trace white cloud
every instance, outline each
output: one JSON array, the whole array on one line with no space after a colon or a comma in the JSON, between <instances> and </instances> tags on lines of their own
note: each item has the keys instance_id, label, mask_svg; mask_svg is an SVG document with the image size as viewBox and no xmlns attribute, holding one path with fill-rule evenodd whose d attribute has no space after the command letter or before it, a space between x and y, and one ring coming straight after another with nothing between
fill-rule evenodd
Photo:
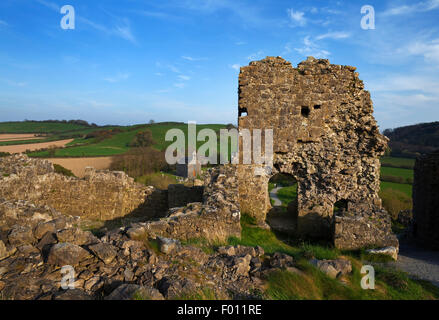
<instances>
[{"instance_id":1,"label":"white cloud","mask_svg":"<svg viewBox=\"0 0 439 320\"><path fill-rule=\"evenodd\" d=\"M240 65L238 64L234 64L230 66L232 68L236 70L236 71L240 71Z\"/></svg>"},{"instance_id":2,"label":"white cloud","mask_svg":"<svg viewBox=\"0 0 439 320\"><path fill-rule=\"evenodd\" d=\"M350 33L346 32L328 32L328 33L320 35L316 37L316 40L331 39L337 40L338 39L345 39L350 37L351 35Z\"/></svg>"},{"instance_id":3,"label":"white cloud","mask_svg":"<svg viewBox=\"0 0 439 320\"><path fill-rule=\"evenodd\" d=\"M174 87L176 87L181 89L185 87L185 83L176 83L175 82Z\"/></svg>"},{"instance_id":4,"label":"white cloud","mask_svg":"<svg viewBox=\"0 0 439 320\"><path fill-rule=\"evenodd\" d=\"M111 83L115 83L123 81L128 79L130 75L127 73L120 73L116 75L111 77L104 78L104 80Z\"/></svg>"},{"instance_id":5,"label":"white cloud","mask_svg":"<svg viewBox=\"0 0 439 320\"><path fill-rule=\"evenodd\" d=\"M407 48L407 53L413 55L419 55L423 56L426 62L433 63L439 63L439 39L435 39L435 40L424 42L419 41L409 44Z\"/></svg>"},{"instance_id":6,"label":"white cloud","mask_svg":"<svg viewBox=\"0 0 439 320\"><path fill-rule=\"evenodd\" d=\"M254 60L259 60L264 58L264 52L261 50L258 51L258 52L250 54L247 58L247 60L256 61Z\"/></svg>"},{"instance_id":7,"label":"white cloud","mask_svg":"<svg viewBox=\"0 0 439 320\"><path fill-rule=\"evenodd\" d=\"M181 58L185 60L193 62L194 61L199 61L206 60L208 59L203 57L197 58L196 58L189 56L182 56Z\"/></svg>"},{"instance_id":8,"label":"white cloud","mask_svg":"<svg viewBox=\"0 0 439 320\"><path fill-rule=\"evenodd\" d=\"M408 14L420 12L425 12L433 10L439 8L439 0L427 0L429 1L424 1L420 2L410 5L404 5L396 7L391 8L385 11L382 15L385 16L391 16Z\"/></svg>"},{"instance_id":9,"label":"white cloud","mask_svg":"<svg viewBox=\"0 0 439 320\"><path fill-rule=\"evenodd\" d=\"M27 82L17 82L12 80L6 79L2 79L2 81L10 85L10 86L21 87L27 86Z\"/></svg>"},{"instance_id":10,"label":"white cloud","mask_svg":"<svg viewBox=\"0 0 439 320\"><path fill-rule=\"evenodd\" d=\"M291 22L292 22L292 26L305 26L307 21L304 15L305 15L305 13L301 11L295 11L292 9L287 9L288 17L289 17Z\"/></svg>"},{"instance_id":11,"label":"white cloud","mask_svg":"<svg viewBox=\"0 0 439 320\"><path fill-rule=\"evenodd\" d=\"M300 48L294 48L294 50L303 56L312 56L316 58L327 58L330 54L330 52L326 50L322 49L315 43L311 40L309 36L306 36L303 40L303 42L304 46ZM289 47L289 43L285 46L286 50L291 50Z\"/></svg>"},{"instance_id":12,"label":"white cloud","mask_svg":"<svg viewBox=\"0 0 439 320\"><path fill-rule=\"evenodd\" d=\"M181 80L185 81L189 81L191 78L191 77L184 75L178 75L178 78Z\"/></svg>"}]
</instances>

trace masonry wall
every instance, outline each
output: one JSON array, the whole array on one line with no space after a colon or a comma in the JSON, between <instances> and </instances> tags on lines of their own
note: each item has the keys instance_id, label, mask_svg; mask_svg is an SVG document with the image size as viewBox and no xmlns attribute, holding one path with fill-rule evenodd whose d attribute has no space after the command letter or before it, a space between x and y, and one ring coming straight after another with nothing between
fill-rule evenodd
<instances>
[{"instance_id":1,"label":"masonry wall","mask_svg":"<svg viewBox=\"0 0 439 320\"><path fill-rule=\"evenodd\" d=\"M421 157L416 160L414 171L413 198L413 216L414 220L413 227L413 235L419 244L431 248L439 250L439 150L437 152L427 155Z\"/></svg>"},{"instance_id":2,"label":"masonry wall","mask_svg":"<svg viewBox=\"0 0 439 320\"><path fill-rule=\"evenodd\" d=\"M167 208L167 195L160 196L153 187L147 187L137 183L123 172L97 171L92 168L87 168L84 179L68 177L55 173L52 164L45 160L31 159L23 155L17 155L0 159L0 195L7 200L23 199L31 201L38 205L48 205L65 214L85 217L89 219L109 220L127 215L140 210L147 216L153 217L161 211L165 212Z\"/></svg>"},{"instance_id":3,"label":"masonry wall","mask_svg":"<svg viewBox=\"0 0 439 320\"><path fill-rule=\"evenodd\" d=\"M239 129L273 129L274 151L274 167L272 173L256 176L251 166L241 164L238 173L240 184L239 198L242 211L252 215L262 224L270 205L267 185L270 177L279 172L291 174L298 181L298 192L297 235L324 238L334 238L334 205L337 201L346 200L348 204L348 210L344 215L358 217L375 217L371 213L383 210L378 194L380 186L379 176L380 166L379 157L383 154L387 144L387 139L381 135L373 115L373 107L369 92L365 91L363 83L358 77L355 67L330 64L328 60L309 58L293 69L290 63L279 57L268 57L260 61L251 62L249 66L242 67L239 78ZM384 233L391 234L390 226L386 223L382 226L377 222ZM358 240L358 247L364 241ZM348 224L343 232L347 232Z\"/></svg>"}]
</instances>

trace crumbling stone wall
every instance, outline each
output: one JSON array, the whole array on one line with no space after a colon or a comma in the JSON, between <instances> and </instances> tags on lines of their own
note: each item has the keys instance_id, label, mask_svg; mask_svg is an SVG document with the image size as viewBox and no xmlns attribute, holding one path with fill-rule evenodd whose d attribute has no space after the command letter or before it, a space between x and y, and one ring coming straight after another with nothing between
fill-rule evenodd
<instances>
[{"instance_id":1,"label":"crumbling stone wall","mask_svg":"<svg viewBox=\"0 0 439 320\"><path fill-rule=\"evenodd\" d=\"M166 201L154 201L161 197L155 196L156 190L152 187L148 187L137 183L123 172L97 171L92 168L87 168L85 177L81 179L70 177L55 173L53 166L49 161L29 158L24 155L14 155L10 157L0 158L0 195L7 200L28 200L38 205L48 205L65 214L84 217L90 219L109 220L123 216L141 209L147 215L153 216L158 212L167 210Z\"/></svg>"},{"instance_id":2,"label":"crumbling stone wall","mask_svg":"<svg viewBox=\"0 0 439 320\"><path fill-rule=\"evenodd\" d=\"M429 155L422 156L416 160L414 171L413 198L413 236L421 245L435 249L439 249L439 150Z\"/></svg>"},{"instance_id":3,"label":"crumbling stone wall","mask_svg":"<svg viewBox=\"0 0 439 320\"><path fill-rule=\"evenodd\" d=\"M267 174L255 171L255 165L238 165L240 211L253 215L261 224L265 222L266 214L271 207L268 192L268 180L278 172L291 174L298 181L298 206L296 219L297 235L313 237L339 239L334 243L339 247L357 248L367 245L397 245L397 240L391 233L389 219L383 221L382 215L375 213L383 211L381 201L378 195L380 184L379 176L380 168L379 156L383 155L388 140L380 133L373 115L373 107L369 92L364 90L364 84L358 77L355 67L330 64L328 60L309 58L293 69L290 63L279 57L268 57L242 68L239 77L239 129L273 129L274 150L273 171ZM354 230L353 225L347 221L353 217L368 222L365 224L380 230L378 238L366 230ZM340 200L346 203L346 210L338 213L338 229L334 226L334 204Z\"/></svg>"},{"instance_id":4,"label":"crumbling stone wall","mask_svg":"<svg viewBox=\"0 0 439 320\"><path fill-rule=\"evenodd\" d=\"M235 166L228 165L213 168L208 170L206 174L205 179L203 198L202 202L198 202L190 203L183 207L171 208L165 217L159 220L133 224L127 231L128 236L133 239L149 237L154 238L158 236L184 240L193 239L204 239L210 241L226 241L230 236L241 237L240 212L238 197L238 182Z\"/></svg>"}]
</instances>

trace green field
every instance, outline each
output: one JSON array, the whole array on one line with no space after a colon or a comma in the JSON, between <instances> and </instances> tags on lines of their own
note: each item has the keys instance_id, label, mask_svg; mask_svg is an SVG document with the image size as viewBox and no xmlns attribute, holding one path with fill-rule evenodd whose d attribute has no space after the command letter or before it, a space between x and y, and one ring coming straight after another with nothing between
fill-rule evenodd
<instances>
[{"instance_id":1,"label":"green field","mask_svg":"<svg viewBox=\"0 0 439 320\"><path fill-rule=\"evenodd\" d=\"M408 184L403 184L388 182L383 182L382 180L381 185L381 190L391 189L396 190L403 192L409 196L411 197L412 195L412 186Z\"/></svg>"},{"instance_id":2,"label":"green field","mask_svg":"<svg viewBox=\"0 0 439 320\"><path fill-rule=\"evenodd\" d=\"M381 161L382 166L390 167L407 168L412 168L414 167L415 159L406 158L388 157L383 157L382 156Z\"/></svg>"},{"instance_id":3,"label":"green field","mask_svg":"<svg viewBox=\"0 0 439 320\"><path fill-rule=\"evenodd\" d=\"M173 129L179 129L183 131L187 139L187 132L188 128L187 124L181 123L156 123L158 124L139 125L124 127L116 127L124 132L116 134L110 138L97 142L95 138L85 139L84 135L90 132L94 131L111 129L112 127L87 128L80 131L73 131L74 136L68 136L66 132L62 136L63 139L70 137L76 137L72 142L68 144L66 148L56 149L54 157L82 157L109 156L121 154L125 153L130 149L129 145L137 133L146 129L151 130L154 141L156 142L153 147L159 150L165 150L173 141L165 141L165 137L168 130ZM200 130L208 128L217 131L227 126L220 124L210 124L208 125L197 125L197 134ZM48 150L29 153L29 155L35 157L50 157ZM205 141L197 141L197 147L202 145ZM219 142L218 149L219 151Z\"/></svg>"},{"instance_id":4,"label":"green field","mask_svg":"<svg viewBox=\"0 0 439 320\"><path fill-rule=\"evenodd\" d=\"M59 133L75 131L91 128L87 126L71 123L45 122L40 122L25 121L21 122L0 122L0 133Z\"/></svg>"},{"instance_id":5,"label":"green field","mask_svg":"<svg viewBox=\"0 0 439 320\"><path fill-rule=\"evenodd\" d=\"M402 177L406 179L409 178L413 179L413 175L414 171L411 169L407 169L391 167L381 167L381 175L388 175L393 176Z\"/></svg>"},{"instance_id":6,"label":"green field","mask_svg":"<svg viewBox=\"0 0 439 320\"><path fill-rule=\"evenodd\" d=\"M133 139L137 132L144 130L144 127L135 126L134 129L130 127L122 127L123 132L116 134L110 138L99 142L93 143L95 139L90 139L89 144L81 145L76 145L82 143L87 143L86 139L77 139L72 142L69 147L57 149L55 152L55 157L81 157L104 156L110 156L124 153L128 151L130 147L128 145ZM49 151L41 151L39 152L35 152L29 153L30 156L39 157L49 157Z\"/></svg>"}]
</instances>

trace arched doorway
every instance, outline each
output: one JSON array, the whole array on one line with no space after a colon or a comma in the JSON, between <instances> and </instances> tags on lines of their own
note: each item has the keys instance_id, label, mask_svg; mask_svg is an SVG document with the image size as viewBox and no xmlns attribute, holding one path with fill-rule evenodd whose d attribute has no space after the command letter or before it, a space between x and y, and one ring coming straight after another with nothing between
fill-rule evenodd
<instances>
[{"instance_id":1,"label":"arched doorway","mask_svg":"<svg viewBox=\"0 0 439 320\"><path fill-rule=\"evenodd\" d=\"M268 184L268 192L270 197L271 209L268 211L266 221L274 231L284 233L290 235L294 235L297 227L298 209L298 197L297 190L298 186L297 181L291 174L278 173L271 177Z\"/></svg>"}]
</instances>

